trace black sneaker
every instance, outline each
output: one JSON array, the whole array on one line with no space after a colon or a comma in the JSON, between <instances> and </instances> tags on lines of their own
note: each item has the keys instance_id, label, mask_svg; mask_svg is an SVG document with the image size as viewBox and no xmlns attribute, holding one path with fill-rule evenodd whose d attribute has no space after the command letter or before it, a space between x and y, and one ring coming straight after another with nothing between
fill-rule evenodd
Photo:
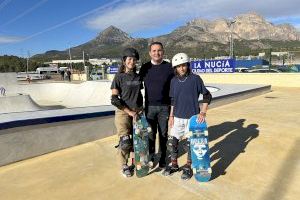
<instances>
[{"instance_id":1,"label":"black sneaker","mask_svg":"<svg viewBox=\"0 0 300 200\"><path fill-rule=\"evenodd\" d=\"M166 167L166 163L164 162L159 162L159 167L161 168L165 168Z\"/></svg>"},{"instance_id":2,"label":"black sneaker","mask_svg":"<svg viewBox=\"0 0 300 200\"><path fill-rule=\"evenodd\" d=\"M154 157L152 156L150 156L151 158L149 162L148 163L149 168L152 169L155 167Z\"/></svg>"},{"instance_id":3,"label":"black sneaker","mask_svg":"<svg viewBox=\"0 0 300 200\"><path fill-rule=\"evenodd\" d=\"M162 173L164 176L169 176L173 174L173 173L178 171L179 170L179 166L177 165L168 165Z\"/></svg>"},{"instance_id":4,"label":"black sneaker","mask_svg":"<svg viewBox=\"0 0 300 200\"><path fill-rule=\"evenodd\" d=\"M133 175L132 172L132 168L127 165L123 165L122 169L122 173L124 177L131 177Z\"/></svg>"},{"instance_id":5,"label":"black sneaker","mask_svg":"<svg viewBox=\"0 0 300 200\"><path fill-rule=\"evenodd\" d=\"M190 179L193 175L193 172L190 166L186 166L182 168L183 172L181 176L181 179L186 180Z\"/></svg>"}]
</instances>

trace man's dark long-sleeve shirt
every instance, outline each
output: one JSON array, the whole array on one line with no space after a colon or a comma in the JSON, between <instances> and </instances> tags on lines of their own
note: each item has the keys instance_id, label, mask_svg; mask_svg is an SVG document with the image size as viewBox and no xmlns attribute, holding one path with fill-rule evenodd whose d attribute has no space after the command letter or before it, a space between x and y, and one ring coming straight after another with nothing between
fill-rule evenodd
<instances>
[{"instance_id":1,"label":"man's dark long-sleeve shirt","mask_svg":"<svg viewBox=\"0 0 300 200\"><path fill-rule=\"evenodd\" d=\"M152 106L170 105L170 96L169 98L170 82L171 80L174 76L174 72L172 67L170 63L163 61L162 63L158 65L154 65L150 62L143 64L141 68L139 73L141 77L144 82L145 88L145 103L147 107L149 105Z\"/></svg>"}]
</instances>

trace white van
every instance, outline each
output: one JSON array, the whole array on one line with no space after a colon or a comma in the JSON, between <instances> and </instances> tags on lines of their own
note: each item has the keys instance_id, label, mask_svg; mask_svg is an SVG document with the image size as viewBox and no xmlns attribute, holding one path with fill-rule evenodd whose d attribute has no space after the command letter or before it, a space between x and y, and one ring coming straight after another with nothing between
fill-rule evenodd
<instances>
[{"instance_id":1,"label":"white van","mask_svg":"<svg viewBox=\"0 0 300 200\"><path fill-rule=\"evenodd\" d=\"M35 72L19 72L16 77L18 81L24 81L28 79L29 78L31 80L41 80L46 78L47 77L43 74L42 74Z\"/></svg>"},{"instance_id":2,"label":"white van","mask_svg":"<svg viewBox=\"0 0 300 200\"><path fill-rule=\"evenodd\" d=\"M38 67L36 70L37 73L42 74L54 74L52 73L56 74L60 72L59 71L58 67Z\"/></svg>"}]
</instances>

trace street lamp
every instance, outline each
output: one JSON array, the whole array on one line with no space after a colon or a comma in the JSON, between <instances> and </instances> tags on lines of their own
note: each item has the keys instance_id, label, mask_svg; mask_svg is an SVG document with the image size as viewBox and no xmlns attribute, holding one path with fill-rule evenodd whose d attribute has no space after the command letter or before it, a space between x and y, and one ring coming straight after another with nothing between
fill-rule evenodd
<instances>
[{"instance_id":1,"label":"street lamp","mask_svg":"<svg viewBox=\"0 0 300 200\"><path fill-rule=\"evenodd\" d=\"M69 59L71 72L73 71L72 66L72 59L71 52L71 48L69 45L69 52L68 50L69 55Z\"/></svg>"},{"instance_id":2,"label":"street lamp","mask_svg":"<svg viewBox=\"0 0 300 200\"><path fill-rule=\"evenodd\" d=\"M230 58L233 58L233 52L234 54L233 47L233 43L232 30L233 24L237 21L233 20L229 22L230 34Z\"/></svg>"}]
</instances>

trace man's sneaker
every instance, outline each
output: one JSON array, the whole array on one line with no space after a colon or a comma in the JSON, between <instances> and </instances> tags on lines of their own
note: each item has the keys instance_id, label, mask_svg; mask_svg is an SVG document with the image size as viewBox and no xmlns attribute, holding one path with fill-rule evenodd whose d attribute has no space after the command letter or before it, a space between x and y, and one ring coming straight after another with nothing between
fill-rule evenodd
<instances>
[{"instance_id":1,"label":"man's sneaker","mask_svg":"<svg viewBox=\"0 0 300 200\"><path fill-rule=\"evenodd\" d=\"M167 176L174 174L173 173L178 171L179 170L179 166L177 165L172 164L167 166L166 166L165 170L161 173L165 176Z\"/></svg>"},{"instance_id":2,"label":"man's sneaker","mask_svg":"<svg viewBox=\"0 0 300 200\"><path fill-rule=\"evenodd\" d=\"M155 168L154 167L154 162L150 160L148 163L148 167L151 169Z\"/></svg>"},{"instance_id":3,"label":"man's sneaker","mask_svg":"<svg viewBox=\"0 0 300 200\"><path fill-rule=\"evenodd\" d=\"M166 167L166 163L164 162L159 162L159 168L165 168Z\"/></svg>"},{"instance_id":4,"label":"man's sneaker","mask_svg":"<svg viewBox=\"0 0 300 200\"><path fill-rule=\"evenodd\" d=\"M181 179L186 180L190 179L193 175L193 172L190 166L185 166L182 168L183 172L181 176Z\"/></svg>"},{"instance_id":5,"label":"man's sneaker","mask_svg":"<svg viewBox=\"0 0 300 200\"><path fill-rule=\"evenodd\" d=\"M127 165L123 165L122 169L122 173L124 177L131 177L132 175L132 169Z\"/></svg>"},{"instance_id":6,"label":"man's sneaker","mask_svg":"<svg viewBox=\"0 0 300 200\"><path fill-rule=\"evenodd\" d=\"M149 168L152 169L155 167L154 164L154 158L152 157L148 163Z\"/></svg>"}]
</instances>

